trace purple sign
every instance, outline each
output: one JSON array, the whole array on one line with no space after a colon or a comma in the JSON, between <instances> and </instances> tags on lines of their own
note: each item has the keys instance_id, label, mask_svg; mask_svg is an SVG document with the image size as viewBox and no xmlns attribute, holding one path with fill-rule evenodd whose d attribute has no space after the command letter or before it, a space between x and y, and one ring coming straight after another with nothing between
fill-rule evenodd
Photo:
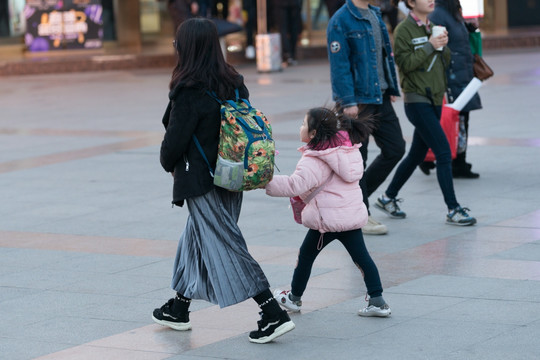
<instances>
[{"instance_id":1,"label":"purple sign","mask_svg":"<svg viewBox=\"0 0 540 360\"><path fill-rule=\"evenodd\" d=\"M103 35L102 22L102 6L100 0L28 0L24 10L27 26L25 37L25 43L30 51L44 51L68 49L92 49L101 48Z\"/></svg>"}]
</instances>

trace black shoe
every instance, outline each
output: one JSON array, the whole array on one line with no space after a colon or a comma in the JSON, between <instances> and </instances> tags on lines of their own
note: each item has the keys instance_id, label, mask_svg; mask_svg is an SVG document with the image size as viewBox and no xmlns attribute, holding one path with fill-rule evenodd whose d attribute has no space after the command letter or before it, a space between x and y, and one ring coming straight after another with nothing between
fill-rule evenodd
<instances>
[{"instance_id":1,"label":"black shoe","mask_svg":"<svg viewBox=\"0 0 540 360\"><path fill-rule=\"evenodd\" d=\"M152 317L155 322L161 325L167 326L173 329L182 331L191 329L191 324L189 320L189 311L173 311L173 305L176 299L172 298L165 304L161 308L153 310L153 315Z\"/></svg>"},{"instance_id":2,"label":"black shoe","mask_svg":"<svg viewBox=\"0 0 540 360\"><path fill-rule=\"evenodd\" d=\"M436 166L435 166L434 162L423 161L419 166L418 166L422 172L426 175L430 175L430 171L431 169L435 169Z\"/></svg>"},{"instance_id":3,"label":"black shoe","mask_svg":"<svg viewBox=\"0 0 540 360\"><path fill-rule=\"evenodd\" d=\"M480 175L471 171L470 168L454 168L453 167L452 172L454 178L474 179L481 177L480 176Z\"/></svg>"},{"instance_id":4,"label":"black shoe","mask_svg":"<svg viewBox=\"0 0 540 360\"><path fill-rule=\"evenodd\" d=\"M258 326L258 330L250 332L249 337L249 342L260 343L267 343L284 334L294 329L295 325L290 318L284 309L277 317L273 318L268 318L268 316L261 311L261 320L257 321Z\"/></svg>"}]
</instances>

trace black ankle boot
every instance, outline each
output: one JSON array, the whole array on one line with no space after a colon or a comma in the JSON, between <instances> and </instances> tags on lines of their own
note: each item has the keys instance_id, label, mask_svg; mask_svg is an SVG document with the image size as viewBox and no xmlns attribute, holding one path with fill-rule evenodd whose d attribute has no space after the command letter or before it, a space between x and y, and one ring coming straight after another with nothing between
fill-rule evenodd
<instances>
[{"instance_id":1,"label":"black ankle boot","mask_svg":"<svg viewBox=\"0 0 540 360\"><path fill-rule=\"evenodd\" d=\"M466 167L453 167L452 170L453 177L456 178L474 179L479 178L480 175L471 171L470 167L464 166Z\"/></svg>"}]
</instances>

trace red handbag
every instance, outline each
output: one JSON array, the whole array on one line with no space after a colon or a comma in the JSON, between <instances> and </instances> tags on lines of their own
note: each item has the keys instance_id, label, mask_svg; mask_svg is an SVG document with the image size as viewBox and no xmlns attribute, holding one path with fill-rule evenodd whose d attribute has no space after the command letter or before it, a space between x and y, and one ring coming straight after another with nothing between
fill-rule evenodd
<instances>
[{"instance_id":1,"label":"red handbag","mask_svg":"<svg viewBox=\"0 0 540 360\"><path fill-rule=\"evenodd\" d=\"M459 132L459 112L451 107L446 105L446 101L444 99L442 109L440 122L443 130L444 131L450 146L452 160L456 158L457 152ZM436 160L435 156L431 149L429 149L424 161L428 162L432 162Z\"/></svg>"}]
</instances>

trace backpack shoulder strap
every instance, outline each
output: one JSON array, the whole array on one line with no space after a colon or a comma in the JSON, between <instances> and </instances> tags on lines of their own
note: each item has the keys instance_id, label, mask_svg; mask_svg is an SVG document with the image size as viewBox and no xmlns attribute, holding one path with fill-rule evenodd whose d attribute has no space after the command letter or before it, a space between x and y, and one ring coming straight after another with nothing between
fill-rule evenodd
<instances>
[{"instance_id":1,"label":"backpack shoulder strap","mask_svg":"<svg viewBox=\"0 0 540 360\"><path fill-rule=\"evenodd\" d=\"M196 146L198 149L207 165L211 176L214 177L214 171L211 166L204 152L200 143L195 135L193 133L193 136L192 136Z\"/></svg>"},{"instance_id":2,"label":"backpack shoulder strap","mask_svg":"<svg viewBox=\"0 0 540 360\"><path fill-rule=\"evenodd\" d=\"M208 91L207 89L206 93L220 104L223 104L223 102L217 95L214 91Z\"/></svg>"}]
</instances>

